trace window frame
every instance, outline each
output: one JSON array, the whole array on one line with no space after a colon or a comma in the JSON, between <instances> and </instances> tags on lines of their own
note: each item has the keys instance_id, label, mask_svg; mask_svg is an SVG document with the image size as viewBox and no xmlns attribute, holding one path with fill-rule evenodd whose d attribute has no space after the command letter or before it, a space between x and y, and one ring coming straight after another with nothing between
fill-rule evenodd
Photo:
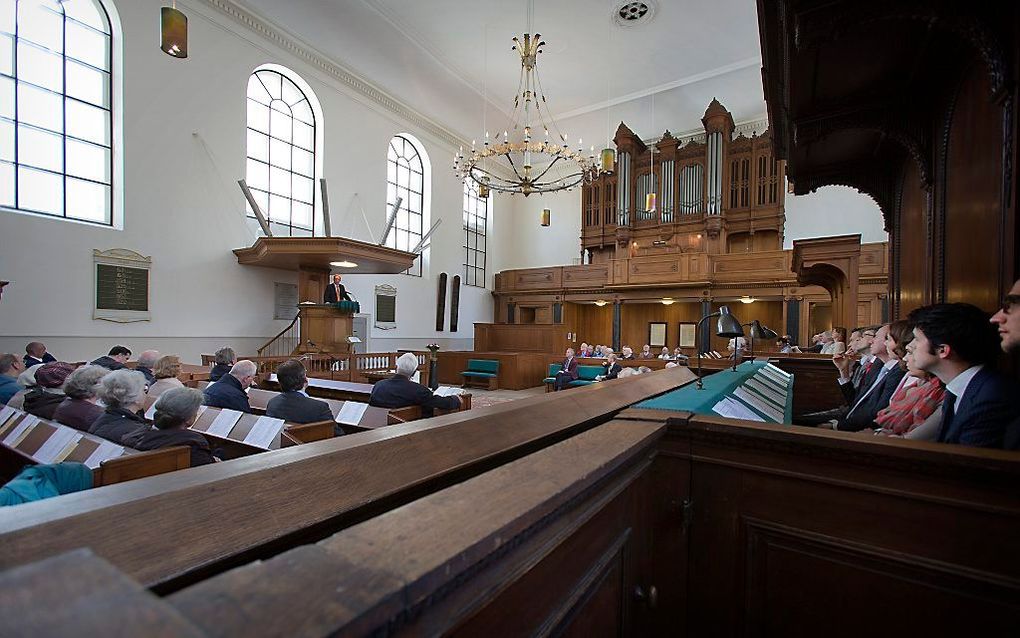
<instances>
[{"instance_id":1,"label":"window frame","mask_svg":"<svg viewBox=\"0 0 1020 638\"><path fill-rule=\"evenodd\" d=\"M57 52L38 42L25 38L21 34L20 4L26 0L14 0L14 33L2 33L12 39L11 76L0 72L0 78L11 79L13 95L13 118L0 120L11 125L13 134L13 155L11 160L0 160L0 164L12 167L14 189L13 204L0 204L0 211L118 230L123 229L123 167L121 157L123 140L121 115L123 103L121 79L122 55L119 20L116 8L110 0L89 0L105 23L105 31L68 14L63 2L52 0L59 9L59 15L52 7L40 9L58 15L61 22L61 50ZM25 207L19 177L21 173L19 168L60 177L61 183L61 214ZM27 47L59 57L61 85L59 91L25 79L19 71L19 42ZM60 98L60 131L19 119L21 85ZM18 150L22 127L46 135L60 137L61 161L59 170L24 163ZM68 190L72 180L102 187L107 190L103 221L68 215ZM68 102L105 112L101 119L108 132L108 145L68 133ZM105 167L108 172L108 181L68 172L68 152L69 142L88 146L110 154ZM68 54L68 23L101 37L105 41L106 68L97 67L91 62ZM68 85L68 69L73 64L98 73L106 80L101 102L107 102L105 106L71 94Z\"/></svg>"},{"instance_id":2,"label":"window frame","mask_svg":"<svg viewBox=\"0 0 1020 638\"><path fill-rule=\"evenodd\" d=\"M317 182L321 174L321 112L316 98L310 88L296 73L278 65L264 65L255 69L249 74L245 89L245 180L254 195L265 195L265 207L263 211L269 224L285 230L288 236L315 236L316 220L316 210L318 205ZM302 102L306 102L311 118L311 149L293 142L295 121L309 125L294 116L294 108ZM289 140L273 136L271 119L274 110L289 119L291 132ZM266 132L253 127L251 120L251 107L253 103L267 108L270 120ZM274 169L287 172L290 182L290 195L283 195L272 190L272 173ZM295 171L293 161L295 149L311 153L311 176ZM264 136L267 142L266 160L254 157L248 139L249 133ZM252 185L249 170L249 161L261 164L266 168L267 180L264 188ZM288 217L286 222L273 218L270 208L273 196L288 200ZM272 149L274 140L285 145L289 155L288 168L272 164ZM295 176L311 180L311 202L297 198L294 193ZM294 204L311 206L309 226L303 226L294 222ZM281 97L277 99L259 74L279 76L281 84ZM269 104L264 104L253 97L250 88L252 80L257 80L270 97ZM292 105L282 99L284 82L288 83L303 98ZM283 102L288 108L288 113L272 108L276 100ZM246 218L257 219L250 205L246 203Z\"/></svg>"},{"instance_id":3,"label":"window frame","mask_svg":"<svg viewBox=\"0 0 1020 638\"><path fill-rule=\"evenodd\" d=\"M463 283L469 286L487 288L487 234L489 215L491 208L491 191L488 198L481 198L478 194L476 184L470 180L465 180L463 197L464 201L463 211L464 243L464 272ZM480 221L480 226L477 220L472 229L472 218ZM481 258L481 266L477 265L479 254ZM480 250L477 246L480 238L482 246ZM475 258L475 263L471 263L472 254ZM471 204L475 205L475 210L471 211ZM477 214L480 206L483 214ZM474 246L470 245L474 238Z\"/></svg>"},{"instance_id":4,"label":"window frame","mask_svg":"<svg viewBox=\"0 0 1020 638\"><path fill-rule=\"evenodd\" d=\"M424 150L417 141L407 134L397 134L390 139L387 147L386 204L385 218L387 222L396 196L402 196L401 205L385 243L386 247L410 251L421 241L424 236L429 203L430 174L427 158ZM411 276L424 277L424 248L416 261L404 274ZM408 185L400 185L401 160L407 161ZM420 174L421 192L411 190L412 175L416 173ZM416 195L420 204L420 210L414 211L410 206L411 194ZM399 247L399 233L406 233L406 247ZM400 223L401 211L406 211L407 227L402 227ZM403 154L393 145L399 140L402 144ZM413 221L416 216L419 228L414 229ZM393 168L394 181L390 180L391 164ZM418 170L414 170L411 159L417 164ZM406 153L409 148L413 152L413 156Z\"/></svg>"}]
</instances>

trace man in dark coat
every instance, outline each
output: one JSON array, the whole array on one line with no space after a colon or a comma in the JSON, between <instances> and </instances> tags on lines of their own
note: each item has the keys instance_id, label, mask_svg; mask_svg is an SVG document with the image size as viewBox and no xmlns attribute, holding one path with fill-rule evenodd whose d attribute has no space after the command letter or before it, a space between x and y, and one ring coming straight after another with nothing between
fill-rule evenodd
<instances>
[{"instance_id":1,"label":"man in dark coat","mask_svg":"<svg viewBox=\"0 0 1020 638\"><path fill-rule=\"evenodd\" d=\"M240 360L232 367L229 374L225 375L218 381L207 386L204 391L206 406L229 409L247 413L252 412L245 390L251 386L257 373L257 367L255 363L249 360Z\"/></svg>"},{"instance_id":2,"label":"man in dark coat","mask_svg":"<svg viewBox=\"0 0 1020 638\"><path fill-rule=\"evenodd\" d=\"M53 355L48 352L44 344L40 342L31 342L26 347L26 353L23 358L26 369L34 365L51 363L58 360Z\"/></svg>"},{"instance_id":3,"label":"man in dark coat","mask_svg":"<svg viewBox=\"0 0 1020 638\"><path fill-rule=\"evenodd\" d=\"M297 360L290 360L280 365L277 369L276 373L282 392L268 402L266 415L293 423L308 423L333 420L333 416L327 403L323 401L311 398L304 392L308 384L306 371L302 363Z\"/></svg>"},{"instance_id":4,"label":"man in dark coat","mask_svg":"<svg viewBox=\"0 0 1020 638\"><path fill-rule=\"evenodd\" d=\"M327 285L324 294L323 303L336 303L343 300L350 301L351 299L345 288L341 283L341 274L335 274L331 283Z\"/></svg>"},{"instance_id":5,"label":"man in dark coat","mask_svg":"<svg viewBox=\"0 0 1020 638\"><path fill-rule=\"evenodd\" d=\"M575 357L575 351L571 348L567 348L565 352L565 359L562 365L562 369L556 374L554 382L554 390L558 391L568 387L569 383L578 378L578 363Z\"/></svg>"},{"instance_id":6,"label":"man in dark coat","mask_svg":"<svg viewBox=\"0 0 1020 638\"><path fill-rule=\"evenodd\" d=\"M127 362L132 354L130 349L124 346L117 345L110 350L108 355L100 357L90 363L93 365L98 365L106 368L112 371L125 368Z\"/></svg>"},{"instance_id":7,"label":"man in dark coat","mask_svg":"<svg viewBox=\"0 0 1020 638\"><path fill-rule=\"evenodd\" d=\"M462 404L460 396L442 397L436 396L426 387L410 380L418 365L417 357L411 353L406 353L397 359L397 374L390 378L378 382L374 385L368 405L386 408L396 408L414 405L421 405L423 416L432 416L435 408L451 410L459 408Z\"/></svg>"}]
</instances>

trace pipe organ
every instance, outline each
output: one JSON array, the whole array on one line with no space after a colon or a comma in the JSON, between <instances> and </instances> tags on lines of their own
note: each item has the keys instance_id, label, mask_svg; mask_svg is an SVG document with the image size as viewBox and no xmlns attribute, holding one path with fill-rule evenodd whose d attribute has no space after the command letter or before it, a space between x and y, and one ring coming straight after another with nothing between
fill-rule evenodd
<instances>
[{"instance_id":1,"label":"pipe organ","mask_svg":"<svg viewBox=\"0 0 1020 638\"><path fill-rule=\"evenodd\" d=\"M732 115L714 99L703 116L704 133L681 141L667 131L651 148L622 122L616 133L617 160L614 174L601 176L582 190L582 249L588 252L589 263L605 263L617 257L684 252L703 252L715 254L754 252L782 249L784 220L784 163L773 159L770 130L750 137L736 133Z\"/></svg>"}]
</instances>

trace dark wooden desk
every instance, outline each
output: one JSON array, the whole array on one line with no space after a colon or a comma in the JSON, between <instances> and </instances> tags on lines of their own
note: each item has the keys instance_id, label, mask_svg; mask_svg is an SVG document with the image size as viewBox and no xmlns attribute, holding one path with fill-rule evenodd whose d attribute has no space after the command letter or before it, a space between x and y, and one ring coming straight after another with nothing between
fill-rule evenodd
<instances>
[{"instance_id":1,"label":"dark wooden desk","mask_svg":"<svg viewBox=\"0 0 1020 638\"><path fill-rule=\"evenodd\" d=\"M340 401L354 401L367 403L371 394L372 384L346 382L323 379L310 378L306 391L311 397L326 399L332 399ZM274 373L261 383L263 389L279 392L280 388Z\"/></svg>"}]
</instances>

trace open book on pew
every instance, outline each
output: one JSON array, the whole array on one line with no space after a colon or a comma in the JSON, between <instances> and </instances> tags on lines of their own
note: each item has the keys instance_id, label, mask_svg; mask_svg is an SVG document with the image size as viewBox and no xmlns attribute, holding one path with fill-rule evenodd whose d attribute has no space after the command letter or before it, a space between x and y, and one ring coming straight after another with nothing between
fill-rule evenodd
<instances>
[{"instance_id":1,"label":"open book on pew","mask_svg":"<svg viewBox=\"0 0 1020 638\"><path fill-rule=\"evenodd\" d=\"M432 393L436 396L444 397L460 395L465 394L465 389L457 387L445 386L440 386Z\"/></svg>"},{"instance_id":2,"label":"open book on pew","mask_svg":"<svg viewBox=\"0 0 1020 638\"><path fill-rule=\"evenodd\" d=\"M94 472L93 482L95 486L110 484L187 468L190 464L190 448L178 446L146 452L137 451L58 423L40 418L6 406L0 412L0 451L11 464L51 464L70 461L83 463Z\"/></svg>"}]
</instances>

